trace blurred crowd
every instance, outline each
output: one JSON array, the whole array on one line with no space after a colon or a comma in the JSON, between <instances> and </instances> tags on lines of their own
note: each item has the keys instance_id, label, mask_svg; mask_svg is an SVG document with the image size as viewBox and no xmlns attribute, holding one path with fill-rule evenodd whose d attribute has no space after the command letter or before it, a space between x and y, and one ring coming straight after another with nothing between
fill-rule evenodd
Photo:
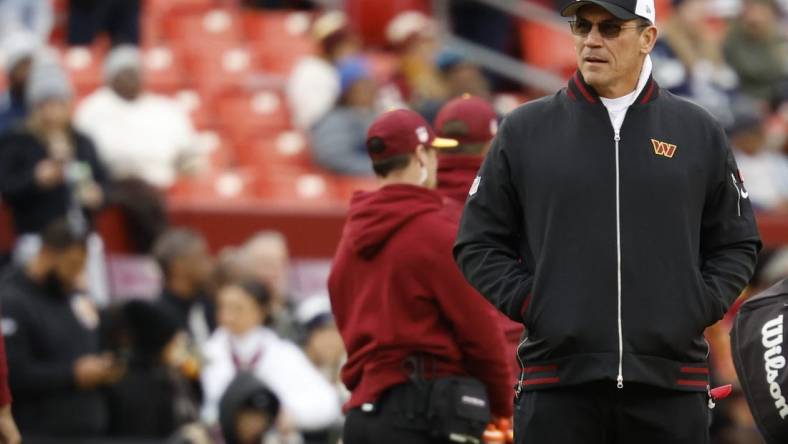
<instances>
[{"instance_id":1,"label":"blurred crowd","mask_svg":"<svg viewBox=\"0 0 788 444\"><path fill-rule=\"evenodd\" d=\"M129 442L254 443L335 443L342 423L341 406L347 395L338 380L344 352L325 294L293 299L289 286L289 255L285 237L267 230L213 255L199 232L167 225L165 192L182 177L202 174L207 157L188 112L172 97L147 90L140 48L140 0L71 0L68 6L67 45L88 45L103 37L113 45L103 62L103 85L78 101L57 49L47 46L55 20L50 0L0 0L0 47L7 88L0 95L0 198L11 214L17 243L5 261L0 296L15 416L27 442L77 442L109 436ZM342 11L320 11L308 0L217 1L219 4L255 8L315 10L310 32L319 51L298 61L283 87L293 127L309 136L313 163L336 175L373 176L364 141L368 127L378 113L396 107L410 107L432 122L442 104L466 93L491 101L513 85L490 74L459 52L444 48L440 24L420 11L404 11L391 19L383 32L392 69L382 70L372 61L370 47ZM777 0L672 0L670 17L659 24L661 37L653 53L654 76L661 86L705 106L725 128L755 209L788 215L788 3ZM162 276L159 296L116 301L108 291L100 236L95 233L95 214L108 205L120 206L128 222L135 252L155 260ZM512 40L516 19L470 1L456 0L451 7L451 31L497 50L522 57ZM716 443L759 442L742 396L717 407ZM736 382L726 345L728 319L709 331L718 382ZM752 290L762 289L788 274L788 251L766 251ZM535 97L543 93L532 89L513 91L519 97ZM509 109L495 101L500 117Z\"/></svg>"}]
</instances>

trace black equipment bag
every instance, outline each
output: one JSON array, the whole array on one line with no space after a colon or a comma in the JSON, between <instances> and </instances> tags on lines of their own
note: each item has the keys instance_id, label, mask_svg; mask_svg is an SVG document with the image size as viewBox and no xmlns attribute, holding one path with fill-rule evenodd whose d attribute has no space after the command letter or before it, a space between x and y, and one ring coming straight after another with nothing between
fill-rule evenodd
<instances>
[{"instance_id":1,"label":"black equipment bag","mask_svg":"<svg viewBox=\"0 0 788 444\"><path fill-rule=\"evenodd\" d=\"M430 381L431 385L427 414L433 436L455 442L466 443L480 443L482 435L491 418L491 412L486 387L477 379L466 377L443 377Z\"/></svg>"},{"instance_id":2,"label":"black equipment bag","mask_svg":"<svg viewBox=\"0 0 788 444\"><path fill-rule=\"evenodd\" d=\"M788 278L743 303L739 310L731 334L731 345L736 371L748 403L760 431L769 444L788 443L788 338L785 334L788 323Z\"/></svg>"}]
</instances>

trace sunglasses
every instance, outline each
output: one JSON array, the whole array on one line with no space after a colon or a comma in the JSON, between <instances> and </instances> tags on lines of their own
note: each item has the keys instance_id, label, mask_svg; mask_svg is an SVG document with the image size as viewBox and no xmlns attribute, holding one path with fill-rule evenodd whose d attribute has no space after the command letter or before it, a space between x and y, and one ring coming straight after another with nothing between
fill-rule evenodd
<instances>
[{"instance_id":1,"label":"sunglasses","mask_svg":"<svg viewBox=\"0 0 788 444\"><path fill-rule=\"evenodd\" d=\"M606 39L612 39L617 38L623 29L637 29L651 26L646 24L641 24L633 26L624 26L621 22L609 20L595 24L596 25L601 36ZM578 19L569 22L572 33L575 35L583 37L587 36L591 31L593 29L594 23L584 19Z\"/></svg>"}]
</instances>

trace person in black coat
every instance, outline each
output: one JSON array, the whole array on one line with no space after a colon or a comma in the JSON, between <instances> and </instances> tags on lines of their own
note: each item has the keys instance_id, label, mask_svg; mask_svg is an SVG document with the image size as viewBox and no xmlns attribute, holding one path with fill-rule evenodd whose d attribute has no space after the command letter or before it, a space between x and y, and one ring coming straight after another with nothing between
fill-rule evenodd
<instances>
[{"instance_id":1,"label":"person in black coat","mask_svg":"<svg viewBox=\"0 0 788 444\"><path fill-rule=\"evenodd\" d=\"M163 439L172 435L182 426L198 419L198 409L195 396L187 380L178 369L184 341L183 333L179 328L176 316L164 307L144 301L135 300L127 303L121 308L121 321L128 340L128 358L124 375L120 381L108 389L109 421L109 436L128 438Z\"/></svg>"},{"instance_id":2,"label":"person in black coat","mask_svg":"<svg viewBox=\"0 0 788 444\"><path fill-rule=\"evenodd\" d=\"M31 115L21 124L16 126L0 139L0 194L11 210L16 235L37 234L55 219L64 217L89 229L90 212L99 208L104 200L104 187L108 179L108 175L90 139L72 128L70 105L72 95L71 87L62 68L54 61L41 59L34 63L27 90L26 100L31 108Z\"/></svg>"}]
</instances>

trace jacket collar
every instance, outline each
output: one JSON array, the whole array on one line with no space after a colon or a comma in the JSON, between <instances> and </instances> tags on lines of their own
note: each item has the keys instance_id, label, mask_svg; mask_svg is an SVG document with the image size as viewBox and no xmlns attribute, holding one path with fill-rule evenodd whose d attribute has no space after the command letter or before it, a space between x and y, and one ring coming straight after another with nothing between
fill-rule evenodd
<instances>
[{"instance_id":1,"label":"jacket collar","mask_svg":"<svg viewBox=\"0 0 788 444\"><path fill-rule=\"evenodd\" d=\"M600 97L592 87L586 83L581 73L578 69L568 81L567 94L572 101L582 103L601 105ZM632 106L646 104L655 100L659 93L659 86L653 78L653 76L649 76L647 83Z\"/></svg>"}]
</instances>

